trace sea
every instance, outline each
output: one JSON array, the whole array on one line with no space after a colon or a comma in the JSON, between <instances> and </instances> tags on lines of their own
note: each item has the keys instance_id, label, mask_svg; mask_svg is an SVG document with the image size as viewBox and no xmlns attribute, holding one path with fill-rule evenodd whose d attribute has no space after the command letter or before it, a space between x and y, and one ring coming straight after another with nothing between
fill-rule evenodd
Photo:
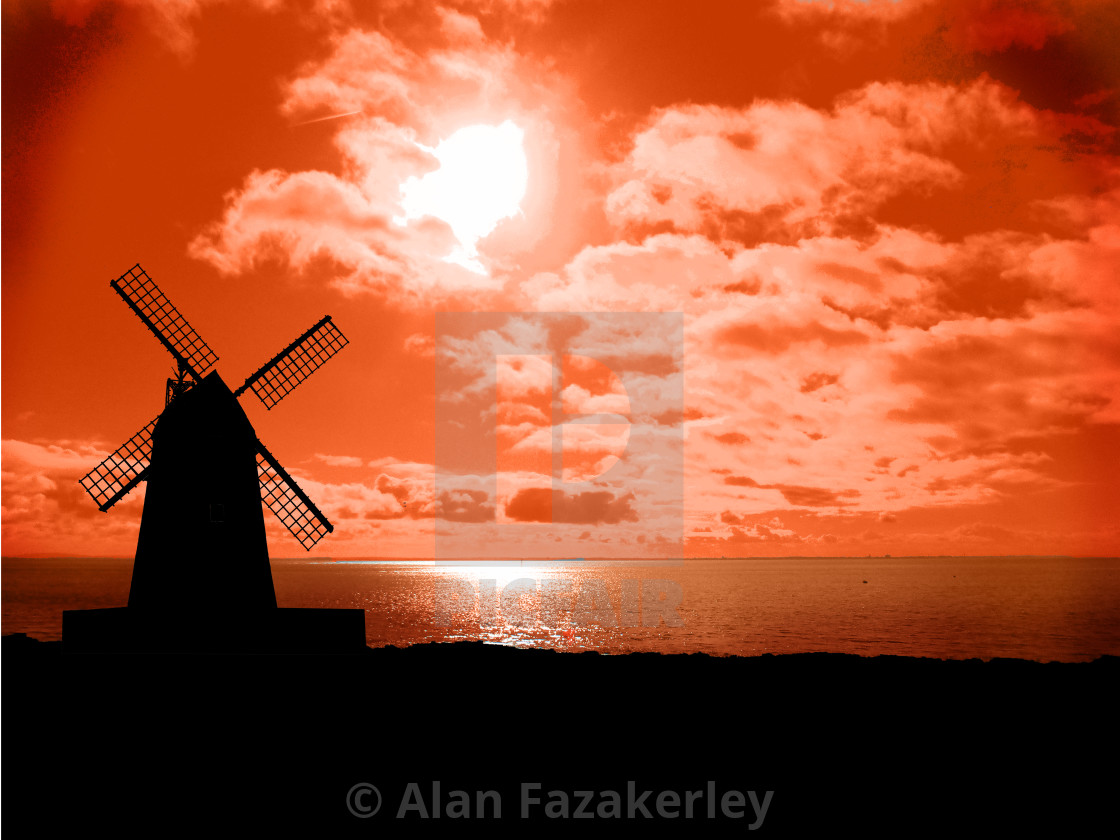
<instances>
[{"instance_id":1,"label":"sea","mask_svg":"<svg viewBox=\"0 0 1120 840\"><path fill-rule=\"evenodd\" d=\"M1061 557L912 557L788 558L692 558L674 561L569 559L559 561L470 559L454 561L342 558L272 559L273 576L279 607L364 608L368 645L377 646L470 640L522 647L618 654L641 651L745 656L825 651L872 656L885 654L945 659L1004 658L1073 662L1120 654L1120 559ZM128 599L132 559L72 558L2 558L2 634L23 633L44 641L61 639L62 610L124 606ZM201 562L182 574L206 574L220 587L221 568Z\"/></svg>"}]
</instances>

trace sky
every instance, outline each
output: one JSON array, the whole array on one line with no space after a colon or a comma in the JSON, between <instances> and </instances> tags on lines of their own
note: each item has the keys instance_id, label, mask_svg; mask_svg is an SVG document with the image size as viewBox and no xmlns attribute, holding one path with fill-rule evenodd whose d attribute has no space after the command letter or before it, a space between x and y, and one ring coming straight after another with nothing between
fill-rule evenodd
<instances>
[{"instance_id":1,"label":"sky","mask_svg":"<svg viewBox=\"0 0 1120 840\"><path fill-rule=\"evenodd\" d=\"M102 514L77 481L160 412L172 360L107 285L139 262L221 358L216 368L232 388L326 313L351 343L272 411L241 400L259 436L336 526L314 555L431 557L443 551L571 556L1120 555L1120 51L1120 5L1099 0L769 0L765 2L490 0L360 2L343 0L5 0L3 7L2 548L5 555L132 555L141 516L143 486ZM300 545L266 512L272 556L302 555Z\"/></svg>"}]
</instances>

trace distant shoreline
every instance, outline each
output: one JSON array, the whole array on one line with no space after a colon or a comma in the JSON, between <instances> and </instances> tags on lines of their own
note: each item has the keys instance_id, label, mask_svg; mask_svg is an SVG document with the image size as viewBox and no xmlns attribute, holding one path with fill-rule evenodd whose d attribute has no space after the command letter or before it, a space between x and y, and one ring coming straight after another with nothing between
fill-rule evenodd
<instances>
[{"instance_id":1,"label":"distant shoreline","mask_svg":"<svg viewBox=\"0 0 1120 840\"><path fill-rule=\"evenodd\" d=\"M949 668L987 666L994 668L1021 667L1086 668L1111 669L1111 673L1120 673L1120 656L1104 654L1087 661L1047 661L1007 657L948 659L891 654L866 655L825 651L786 653L765 653L749 655L643 651L612 653L588 649L579 651L511 645L471 640L449 642L421 642L409 645L366 646L365 651L356 655L320 657L314 655L279 658L318 659L359 662L381 658L410 659L419 664L430 658L453 658L480 663L514 655L519 656L518 665L525 665L531 658L538 662L583 659L663 661L671 665L675 663L735 663L748 668L754 663L786 663L790 665L820 665L881 668L945 666ZM45 641L17 632L1 636L4 655L52 658L64 654L62 641ZM127 660L129 655L78 654L67 658L87 659ZM174 660L182 655L147 654L141 658ZM191 654L192 659L223 659L224 655Z\"/></svg>"}]
</instances>

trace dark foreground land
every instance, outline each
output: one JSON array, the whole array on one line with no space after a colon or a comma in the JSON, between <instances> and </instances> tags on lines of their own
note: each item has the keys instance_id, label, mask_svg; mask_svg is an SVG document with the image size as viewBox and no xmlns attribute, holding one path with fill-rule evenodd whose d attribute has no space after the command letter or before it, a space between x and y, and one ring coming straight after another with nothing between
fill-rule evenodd
<instances>
[{"instance_id":1,"label":"dark foreground land","mask_svg":"<svg viewBox=\"0 0 1120 840\"><path fill-rule=\"evenodd\" d=\"M1069 836L1114 822L1116 735L1115 714L1120 658L1072 664L996 660L950 661L815 654L731 658L646 654L612 656L515 649L471 643L374 649L358 656L126 656L62 654L60 644L7 635L3 640L4 827L159 835L169 828L192 826L220 836L259 829L313 829L316 836L391 836L432 832L672 834L927 836L1028 831ZM501 819L471 826L449 816L462 808L462 790L478 814L477 792L494 790L501 801ZM774 792L760 821L750 800L723 813L726 792ZM544 812L554 789L569 795L569 819L554 819ZM376 801L356 784L375 784L383 806L370 819L352 816ZM539 784L528 817L522 821L523 784ZM605 808L605 817L577 818L581 790L590 792L583 814ZM418 790L428 814L399 810ZM619 792L622 816L614 817L606 790ZM678 816L658 816L654 802L668 790L666 811ZM628 813L630 785L645 806ZM683 799L696 790L691 819L685 819ZM493 796L482 805L487 818L493 815Z\"/></svg>"}]
</instances>

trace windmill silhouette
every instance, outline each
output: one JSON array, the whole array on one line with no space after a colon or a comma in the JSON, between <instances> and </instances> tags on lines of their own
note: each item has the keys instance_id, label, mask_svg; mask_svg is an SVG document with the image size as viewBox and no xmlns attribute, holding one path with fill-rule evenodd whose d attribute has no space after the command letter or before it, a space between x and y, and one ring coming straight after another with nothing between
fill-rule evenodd
<instances>
[{"instance_id":1,"label":"windmill silhouette","mask_svg":"<svg viewBox=\"0 0 1120 840\"><path fill-rule=\"evenodd\" d=\"M349 342L327 315L252 374L237 390L232 392L213 368L218 357L138 264L109 284L172 355L178 370L166 383L164 410L79 481L104 513L144 480L147 486L127 608L63 612L63 642L67 650L233 650L294 651L364 649L364 610L278 610L272 578L262 508L262 499L307 551L334 527L259 439L237 398L250 389L269 410Z\"/></svg>"}]
</instances>

